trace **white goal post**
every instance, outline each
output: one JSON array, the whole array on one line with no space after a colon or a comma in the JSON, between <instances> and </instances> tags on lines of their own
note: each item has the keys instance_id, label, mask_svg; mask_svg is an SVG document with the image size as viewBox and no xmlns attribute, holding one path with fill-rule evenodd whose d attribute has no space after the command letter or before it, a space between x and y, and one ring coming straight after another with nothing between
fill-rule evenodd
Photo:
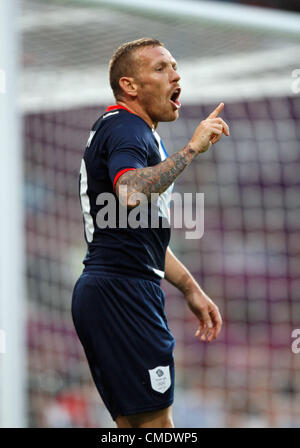
<instances>
[{"instance_id":1,"label":"white goal post","mask_svg":"<svg viewBox=\"0 0 300 448\"><path fill-rule=\"evenodd\" d=\"M25 397L26 391L25 380L26 376L25 357L26 338L25 333L25 324L26 320L25 311L24 252L23 199L23 159L20 130L21 126L17 108L18 56L19 52L18 37L16 29L16 19L19 0L0 1L0 60L1 80L0 103L0 165L1 169L0 184L0 310L0 427L26 427Z\"/></svg>"}]
</instances>

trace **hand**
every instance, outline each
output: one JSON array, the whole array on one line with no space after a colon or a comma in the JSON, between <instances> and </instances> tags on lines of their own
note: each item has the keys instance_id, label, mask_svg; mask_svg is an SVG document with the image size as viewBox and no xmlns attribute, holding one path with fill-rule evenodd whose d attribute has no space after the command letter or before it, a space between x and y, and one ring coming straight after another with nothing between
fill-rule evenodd
<instances>
[{"instance_id":1,"label":"hand","mask_svg":"<svg viewBox=\"0 0 300 448\"><path fill-rule=\"evenodd\" d=\"M201 341L211 342L212 340L217 338L221 330L222 324L222 319L218 308L208 296L199 288L195 288L188 292L184 294L187 301L189 307L199 320L200 325L195 334L195 338L201 336Z\"/></svg>"},{"instance_id":2,"label":"hand","mask_svg":"<svg viewBox=\"0 0 300 448\"><path fill-rule=\"evenodd\" d=\"M206 119L202 121L196 129L192 138L190 141L190 144L193 149L199 153L207 151L210 147L213 144L220 140L223 134L229 136L229 128L226 122L222 118L218 117L219 113L224 109L224 103L220 103L216 108Z\"/></svg>"}]
</instances>

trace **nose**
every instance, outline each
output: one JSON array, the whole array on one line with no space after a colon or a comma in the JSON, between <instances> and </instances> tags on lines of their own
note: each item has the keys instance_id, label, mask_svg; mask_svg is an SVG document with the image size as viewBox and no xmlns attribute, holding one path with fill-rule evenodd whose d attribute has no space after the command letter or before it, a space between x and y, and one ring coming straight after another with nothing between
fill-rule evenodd
<instances>
[{"instance_id":1,"label":"nose","mask_svg":"<svg viewBox=\"0 0 300 448\"><path fill-rule=\"evenodd\" d=\"M175 69L174 71L176 76L176 79L175 79L177 83L181 78L177 71Z\"/></svg>"},{"instance_id":2,"label":"nose","mask_svg":"<svg viewBox=\"0 0 300 448\"><path fill-rule=\"evenodd\" d=\"M179 82L179 81L181 78L179 74L178 74L176 69L172 68L171 70L171 74L170 76L171 78L171 82Z\"/></svg>"}]
</instances>

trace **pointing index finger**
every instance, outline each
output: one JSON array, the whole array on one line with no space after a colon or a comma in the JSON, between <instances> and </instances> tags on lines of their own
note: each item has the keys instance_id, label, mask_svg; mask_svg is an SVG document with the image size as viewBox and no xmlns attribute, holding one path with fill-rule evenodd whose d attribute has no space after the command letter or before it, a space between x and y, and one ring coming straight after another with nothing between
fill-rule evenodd
<instances>
[{"instance_id":1,"label":"pointing index finger","mask_svg":"<svg viewBox=\"0 0 300 448\"><path fill-rule=\"evenodd\" d=\"M223 109L224 108L224 104L222 101L215 109L214 111L209 114L208 118L216 118Z\"/></svg>"}]
</instances>

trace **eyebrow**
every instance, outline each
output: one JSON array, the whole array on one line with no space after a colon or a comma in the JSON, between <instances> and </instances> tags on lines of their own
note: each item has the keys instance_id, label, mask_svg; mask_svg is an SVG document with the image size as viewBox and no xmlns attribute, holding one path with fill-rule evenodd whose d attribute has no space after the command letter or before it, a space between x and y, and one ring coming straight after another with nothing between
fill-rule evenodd
<instances>
[{"instance_id":1,"label":"eyebrow","mask_svg":"<svg viewBox=\"0 0 300 448\"><path fill-rule=\"evenodd\" d=\"M176 66L177 68L177 64L176 60L172 60L171 62L168 61L167 63L165 60L161 60L154 64L154 66L162 65L164 66L169 65L169 62L173 67Z\"/></svg>"}]
</instances>

